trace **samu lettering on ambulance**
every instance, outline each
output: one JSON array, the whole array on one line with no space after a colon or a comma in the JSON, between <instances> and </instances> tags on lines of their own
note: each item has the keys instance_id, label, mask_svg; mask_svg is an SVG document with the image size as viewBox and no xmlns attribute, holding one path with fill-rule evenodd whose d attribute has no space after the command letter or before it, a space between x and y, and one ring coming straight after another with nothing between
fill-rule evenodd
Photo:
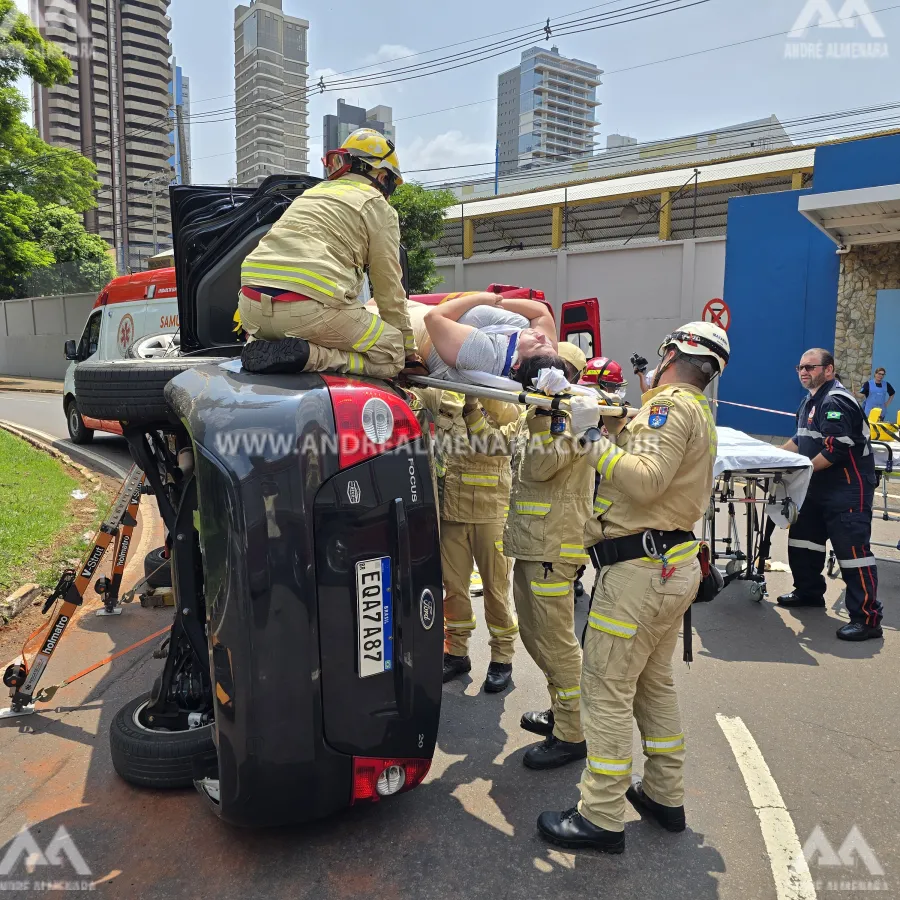
<instances>
[{"instance_id":1,"label":"samu lettering on ambulance","mask_svg":"<svg viewBox=\"0 0 900 900\"><path fill-rule=\"evenodd\" d=\"M160 328L166 329L164 328L180 327L179 315L175 314L161 317L160 320Z\"/></svg>"}]
</instances>

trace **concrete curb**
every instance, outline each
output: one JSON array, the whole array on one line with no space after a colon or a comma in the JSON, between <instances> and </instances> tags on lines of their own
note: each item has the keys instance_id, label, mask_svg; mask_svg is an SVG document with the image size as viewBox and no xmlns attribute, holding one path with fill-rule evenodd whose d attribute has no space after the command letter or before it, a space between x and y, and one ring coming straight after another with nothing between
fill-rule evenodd
<instances>
[{"instance_id":1,"label":"concrete curb","mask_svg":"<svg viewBox=\"0 0 900 900\"><path fill-rule=\"evenodd\" d=\"M24 585L7 597L4 601L0 602L0 622L7 623L19 614L41 595L41 589L39 585L32 583Z\"/></svg>"},{"instance_id":2,"label":"concrete curb","mask_svg":"<svg viewBox=\"0 0 900 900\"><path fill-rule=\"evenodd\" d=\"M49 394L61 396L64 392L63 387L47 387L25 386L14 384L8 384L0 380L0 391Z\"/></svg>"},{"instance_id":3,"label":"concrete curb","mask_svg":"<svg viewBox=\"0 0 900 900\"><path fill-rule=\"evenodd\" d=\"M106 475L124 480L128 473L125 469L101 456L86 449L74 447L53 436L34 429L4 420L0 420L0 427L25 440L37 447L58 456L77 469L86 471L76 457Z\"/></svg>"},{"instance_id":4,"label":"concrete curb","mask_svg":"<svg viewBox=\"0 0 900 900\"><path fill-rule=\"evenodd\" d=\"M0 428L25 441L35 447L48 453L76 470L84 477L94 483L100 483L96 473L88 469L51 444L36 437L17 426L0 419Z\"/></svg>"}]
</instances>

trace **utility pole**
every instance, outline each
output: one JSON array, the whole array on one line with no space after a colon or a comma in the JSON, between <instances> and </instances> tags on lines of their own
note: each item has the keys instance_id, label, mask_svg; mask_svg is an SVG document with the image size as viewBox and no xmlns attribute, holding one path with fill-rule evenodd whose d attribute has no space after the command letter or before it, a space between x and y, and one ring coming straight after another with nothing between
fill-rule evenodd
<instances>
[{"instance_id":1,"label":"utility pole","mask_svg":"<svg viewBox=\"0 0 900 900\"><path fill-rule=\"evenodd\" d=\"M139 186L144 189L151 192L152 216L152 237L154 250L152 255L159 253L158 228L158 196L161 191L169 186L172 180L172 173L167 169L154 176Z\"/></svg>"}]
</instances>

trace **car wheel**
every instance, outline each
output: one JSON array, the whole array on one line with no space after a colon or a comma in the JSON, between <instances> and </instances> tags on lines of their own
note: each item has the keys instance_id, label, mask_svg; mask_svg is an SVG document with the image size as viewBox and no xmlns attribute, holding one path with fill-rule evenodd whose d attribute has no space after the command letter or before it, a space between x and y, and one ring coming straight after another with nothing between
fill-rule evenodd
<instances>
[{"instance_id":1,"label":"car wheel","mask_svg":"<svg viewBox=\"0 0 900 900\"><path fill-rule=\"evenodd\" d=\"M156 730L146 721L145 710L151 694L145 693L124 706L114 717L110 726L110 746L113 766L118 775L131 784L156 788L176 788L193 786L194 760L216 752L211 724L180 731Z\"/></svg>"},{"instance_id":2,"label":"car wheel","mask_svg":"<svg viewBox=\"0 0 900 900\"><path fill-rule=\"evenodd\" d=\"M71 441L75 444L86 444L91 442L94 436L94 430L86 428L76 401L72 399L66 404L66 410L67 426Z\"/></svg>"},{"instance_id":3,"label":"car wheel","mask_svg":"<svg viewBox=\"0 0 900 900\"><path fill-rule=\"evenodd\" d=\"M81 412L93 418L117 421L135 427L150 427L177 421L167 404L164 394L165 387L172 378L191 368L223 362L222 357L179 357L171 358L133 360L125 359L97 362L85 361L75 369L75 381Z\"/></svg>"},{"instance_id":4,"label":"car wheel","mask_svg":"<svg viewBox=\"0 0 900 900\"><path fill-rule=\"evenodd\" d=\"M146 556L144 562L144 570L147 585L151 587L172 587L172 582L170 561L165 547L160 547L149 552Z\"/></svg>"},{"instance_id":5,"label":"car wheel","mask_svg":"<svg viewBox=\"0 0 900 900\"><path fill-rule=\"evenodd\" d=\"M135 341L126 349L125 357L131 359L178 358L180 351L180 339L178 334L166 333L158 333L145 336Z\"/></svg>"}]
</instances>

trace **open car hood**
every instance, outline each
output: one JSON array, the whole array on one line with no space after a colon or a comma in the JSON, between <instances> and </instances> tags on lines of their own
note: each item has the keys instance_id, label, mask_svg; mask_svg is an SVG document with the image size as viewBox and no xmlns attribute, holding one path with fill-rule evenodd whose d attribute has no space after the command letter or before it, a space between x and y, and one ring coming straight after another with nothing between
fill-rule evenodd
<instances>
[{"instance_id":1,"label":"open car hood","mask_svg":"<svg viewBox=\"0 0 900 900\"><path fill-rule=\"evenodd\" d=\"M235 344L234 319L240 287L240 275L242 262L296 198L321 179L302 175L275 175L268 178L257 188L240 188L196 186L173 186L170 190L176 277L181 334L181 347L185 353Z\"/></svg>"}]
</instances>

